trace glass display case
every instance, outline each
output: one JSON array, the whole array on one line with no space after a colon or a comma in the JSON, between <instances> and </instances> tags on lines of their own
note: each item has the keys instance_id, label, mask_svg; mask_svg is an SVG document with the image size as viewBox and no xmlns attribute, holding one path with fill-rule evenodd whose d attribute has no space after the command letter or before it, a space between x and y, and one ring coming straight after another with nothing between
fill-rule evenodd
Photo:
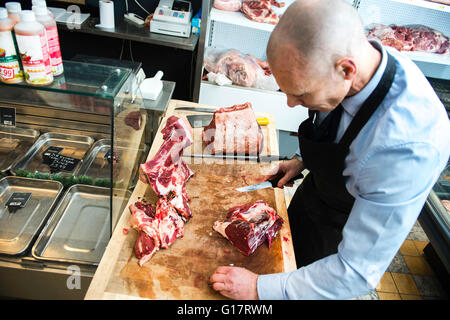
<instances>
[{"instance_id":1,"label":"glass display case","mask_svg":"<svg viewBox=\"0 0 450 320\"><path fill-rule=\"evenodd\" d=\"M107 245L116 224L127 203L137 179L139 165L147 156L146 129L148 114L144 109L143 100L135 83L135 75L131 69L71 61L64 61L64 74L56 78L50 86L33 87L24 83L12 85L0 84L0 280L0 295L30 298L17 292L17 285L7 279L18 276L8 276L8 272L43 271L61 275L58 292L66 290L67 268L75 265L87 278L92 277ZM19 276L28 279L27 293L31 295L35 286L39 291L40 281L46 277L24 273Z\"/></svg>"}]
</instances>

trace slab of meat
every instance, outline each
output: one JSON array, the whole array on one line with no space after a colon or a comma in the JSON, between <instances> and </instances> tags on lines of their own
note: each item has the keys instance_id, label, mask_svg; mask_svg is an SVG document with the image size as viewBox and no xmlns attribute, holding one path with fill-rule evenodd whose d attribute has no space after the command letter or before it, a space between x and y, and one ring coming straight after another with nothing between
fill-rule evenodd
<instances>
[{"instance_id":1,"label":"slab of meat","mask_svg":"<svg viewBox=\"0 0 450 320\"><path fill-rule=\"evenodd\" d=\"M434 53L439 54L450 54L450 45L449 38L440 32L424 26L409 27L392 25L388 26L384 25L377 25L370 29L367 34L368 39L379 39L383 45L393 47L400 51L417 51Z\"/></svg>"},{"instance_id":2,"label":"slab of meat","mask_svg":"<svg viewBox=\"0 0 450 320\"><path fill-rule=\"evenodd\" d=\"M185 187L186 183L193 173L182 159L183 149L192 144L192 129L187 120L171 115L162 131L164 141L157 153L153 158L140 166L140 172L139 177L141 181L150 184L155 193L159 196L170 196L170 200L183 216L188 220L191 215L190 210L187 205L188 198Z\"/></svg>"},{"instance_id":3,"label":"slab of meat","mask_svg":"<svg viewBox=\"0 0 450 320\"><path fill-rule=\"evenodd\" d=\"M246 87L252 87L257 81L259 65L252 59L238 51L234 49L230 49L217 60L214 70L209 70L207 71L223 74L229 78L232 82L234 84Z\"/></svg>"},{"instance_id":4,"label":"slab of meat","mask_svg":"<svg viewBox=\"0 0 450 320\"><path fill-rule=\"evenodd\" d=\"M248 256L254 252L261 244L267 240L269 249L273 240L276 236L283 223L283 219L279 217L275 210L262 200L259 200L252 204L234 207L229 210L226 221L215 221L213 229L229 240L242 254Z\"/></svg>"},{"instance_id":5,"label":"slab of meat","mask_svg":"<svg viewBox=\"0 0 450 320\"><path fill-rule=\"evenodd\" d=\"M134 111L132 112L131 112L126 116L124 120L125 124L131 127L136 130L139 130L141 126L142 118L140 111Z\"/></svg>"},{"instance_id":6,"label":"slab of meat","mask_svg":"<svg viewBox=\"0 0 450 320\"><path fill-rule=\"evenodd\" d=\"M275 12L273 11L272 6L273 5L280 8L284 6L284 3L279 3L275 1L267 0L244 0L242 3L241 10L247 17L249 19L256 22L260 22L272 24L278 24L279 18Z\"/></svg>"},{"instance_id":7,"label":"slab of meat","mask_svg":"<svg viewBox=\"0 0 450 320\"><path fill-rule=\"evenodd\" d=\"M241 0L214 0L213 6L218 9L220 10L229 11L239 11L241 7Z\"/></svg>"},{"instance_id":8,"label":"slab of meat","mask_svg":"<svg viewBox=\"0 0 450 320\"><path fill-rule=\"evenodd\" d=\"M135 249L136 255L139 259L139 265L141 266L151 258L155 252L162 248L167 248L178 238L182 237L184 232L184 223L178 213L170 204L165 197L161 197L157 204L156 210L149 204L145 204L137 202L129 206L131 214L129 221L130 225L139 232L135 245Z\"/></svg>"},{"instance_id":9,"label":"slab of meat","mask_svg":"<svg viewBox=\"0 0 450 320\"><path fill-rule=\"evenodd\" d=\"M442 4L449 5L450 5L450 0L426 0L428 1Z\"/></svg>"},{"instance_id":10,"label":"slab of meat","mask_svg":"<svg viewBox=\"0 0 450 320\"><path fill-rule=\"evenodd\" d=\"M248 102L241 105L235 105L231 107L221 108L215 111L211 123L203 128L202 136L206 146L205 150L212 154L257 154L261 151L263 144L263 135L252 108L251 103Z\"/></svg>"}]
</instances>

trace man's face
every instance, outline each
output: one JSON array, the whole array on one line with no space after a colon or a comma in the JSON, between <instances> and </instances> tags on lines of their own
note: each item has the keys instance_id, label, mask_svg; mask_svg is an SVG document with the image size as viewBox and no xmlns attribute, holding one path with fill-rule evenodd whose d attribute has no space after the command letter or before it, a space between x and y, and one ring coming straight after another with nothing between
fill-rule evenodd
<instances>
[{"instance_id":1,"label":"man's face","mask_svg":"<svg viewBox=\"0 0 450 320\"><path fill-rule=\"evenodd\" d=\"M287 95L287 103L289 107L294 107L300 105L312 110L317 110L323 112L328 112L334 109L345 97L349 91L350 87L350 83L341 77L335 69L318 72L319 68L323 68L323 66L308 66L304 60L296 50L290 47L285 47L276 51L269 63L272 72L280 88Z\"/></svg>"}]
</instances>

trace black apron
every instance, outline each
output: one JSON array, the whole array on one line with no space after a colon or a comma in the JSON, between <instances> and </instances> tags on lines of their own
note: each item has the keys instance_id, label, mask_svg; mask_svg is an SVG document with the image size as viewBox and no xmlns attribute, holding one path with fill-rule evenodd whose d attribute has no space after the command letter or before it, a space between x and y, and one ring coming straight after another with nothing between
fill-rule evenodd
<instances>
[{"instance_id":1,"label":"black apron","mask_svg":"<svg viewBox=\"0 0 450 320\"><path fill-rule=\"evenodd\" d=\"M384 99L390 88L394 78L396 69L394 58L388 53L387 66L378 85L361 107L338 143L334 143L343 107L340 105L327 115L318 127L314 122L314 118L319 113L310 111L309 116L299 127L298 133L300 148L305 167L310 171L294 195L288 209L289 218L294 248L298 267L304 266L329 255L336 253L338 245L342 239L342 230L347 220L354 203L354 197L349 194L346 188L343 173L345 165L345 160L352 142Z\"/></svg>"}]
</instances>

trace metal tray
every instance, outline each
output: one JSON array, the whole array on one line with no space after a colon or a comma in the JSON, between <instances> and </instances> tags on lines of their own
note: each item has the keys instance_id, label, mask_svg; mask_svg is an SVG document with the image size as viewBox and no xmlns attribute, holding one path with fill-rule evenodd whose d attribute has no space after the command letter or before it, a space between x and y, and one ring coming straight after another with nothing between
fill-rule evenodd
<instances>
[{"instance_id":1,"label":"metal tray","mask_svg":"<svg viewBox=\"0 0 450 320\"><path fill-rule=\"evenodd\" d=\"M13 127L0 126L0 172L5 171L11 168L18 159L30 149L36 140L39 135L39 131L36 130Z\"/></svg>"},{"instance_id":2,"label":"metal tray","mask_svg":"<svg viewBox=\"0 0 450 320\"><path fill-rule=\"evenodd\" d=\"M80 160L76 166L74 167L72 171L63 171L61 172L75 174L82 162L84 156L93 143L95 141L90 137L65 134L61 133L49 132L40 136L39 138L23 157L10 169L14 172L18 170L23 169L33 173L37 172L46 173L51 173L50 168L47 164L43 163L43 154L47 148L52 146L65 148L60 153L61 155L74 158Z\"/></svg>"},{"instance_id":3,"label":"metal tray","mask_svg":"<svg viewBox=\"0 0 450 320\"><path fill-rule=\"evenodd\" d=\"M79 169L76 174L78 176L84 175L93 178L110 179L110 166L109 162L105 157L105 156L111 148L110 139L101 139L94 143L92 147L86 155ZM130 174L129 170L122 170L121 166L123 161L127 161L127 153L131 151L137 151L131 149L127 143L123 141L116 141L114 147L114 152L117 158L117 163L113 167L113 173L114 185L120 185L124 182L124 178ZM137 150L138 152L137 156L140 160L146 152L146 145L142 144ZM137 177L137 169L136 172L131 174Z\"/></svg>"},{"instance_id":4,"label":"metal tray","mask_svg":"<svg viewBox=\"0 0 450 320\"><path fill-rule=\"evenodd\" d=\"M0 180L0 253L11 255L21 255L27 250L33 240L38 234L46 219L49 215L59 196L63 189L63 185L56 181L39 180L19 177L6 177ZM14 212L10 212L5 205L9 198L15 192L30 192L32 194L25 207L21 208Z\"/></svg>"},{"instance_id":5,"label":"metal tray","mask_svg":"<svg viewBox=\"0 0 450 320\"><path fill-rule=\"evenodd\" d=\"M37 259L64 262L98 265L110 238L110 189L92 186L82 185L77 184L69 188L50 218L45 228L40 235L32 249L32 255Z\"/></svg>"}]
</instances>

